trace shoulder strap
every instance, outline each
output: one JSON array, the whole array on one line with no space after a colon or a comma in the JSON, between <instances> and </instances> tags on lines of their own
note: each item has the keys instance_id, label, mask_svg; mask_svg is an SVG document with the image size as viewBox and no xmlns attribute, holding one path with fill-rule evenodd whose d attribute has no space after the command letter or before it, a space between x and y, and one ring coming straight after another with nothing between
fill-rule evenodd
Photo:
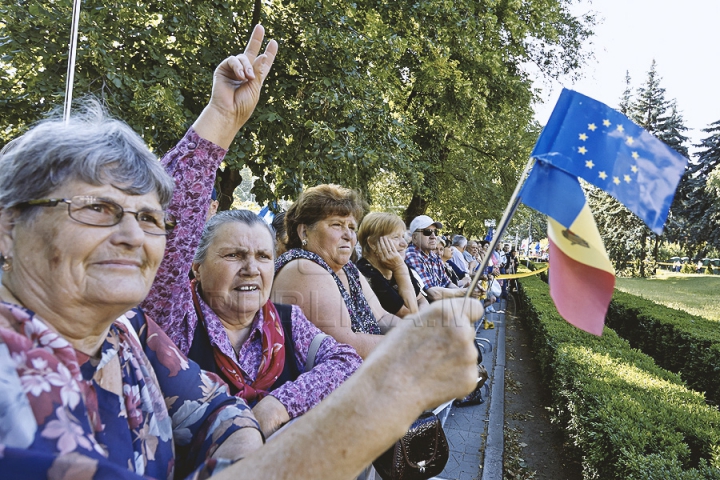
<instances>
[{"instance_id":1,"label":"shoulder strap","mask_svg":"<svg viewBox=\"0 0 720 480\"><path fill-rule=\"evenodd\" d=\"M316 354L322 342L328 335L324 333L318 333L313 339L309 347L304 372L308 372L314 367Z\"/></svg>"},{"instance_id":2,"label":"shoulder strap","mask_svg":"<svg viewBox=\"0 0 720 480\"><path fill-rule=\"evenodd\" d=\"M287 304L273 303L280 317L282 323L292 325L292 306Z\"/></svg>"}]
</instances>

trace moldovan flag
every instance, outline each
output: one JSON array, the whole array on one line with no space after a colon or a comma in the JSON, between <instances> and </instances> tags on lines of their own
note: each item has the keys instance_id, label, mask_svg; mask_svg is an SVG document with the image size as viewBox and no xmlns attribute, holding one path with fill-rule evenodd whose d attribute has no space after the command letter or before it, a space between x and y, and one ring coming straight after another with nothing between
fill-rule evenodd
<instances>
[{"instance_id":1,"label":"moldovan flag","mask_svg":"<svg viewBox=\"0 0 720 480\"><path fill-rule=\"evenodd\" d=\"M520 193L522 202L548 216L549 257L551 264L549 278L550 294L561 316L576 327L596 335L601 335L607 310L614 290L615 273L606 251L578 178L543 162L536 162Z\"/></svg>"},{"instance_id":2,"label":"moldovan flag","mask_svg":"<svg viewBox=\"0 0 720 480\"><path fill-rule=\"evenodd\" d=\"M604 319L614 288L614 272L579 182L578 177L612 195L645 222L654 233L661 234L676 189L688 160L623 115L598 101L564 88L556 105L531 154L537 160L520 194L523 203L549 216L548 231L550 242L550 292L560 314L573 325L598 336L602 333Z\"/></svg>"}]
</instances>

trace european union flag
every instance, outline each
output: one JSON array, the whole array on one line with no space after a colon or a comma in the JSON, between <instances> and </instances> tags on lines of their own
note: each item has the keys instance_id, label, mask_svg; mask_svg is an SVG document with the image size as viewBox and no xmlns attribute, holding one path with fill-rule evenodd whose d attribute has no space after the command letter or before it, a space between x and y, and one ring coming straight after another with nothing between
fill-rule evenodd
<instances>
[{"instance_id":1,"label":"european union flag","mask_svg":"<svg viewBox=\"0 0 720 480\"><path fill-rule=\"evenodd\" d=\"M587 181L609 193L645 222L653 232L661 234L678 183L684 171L687 159L650 134L623 115L600 102L568 89L563 89L551 116L536 144L531 156Z\"/></svg>"}]
</instances>

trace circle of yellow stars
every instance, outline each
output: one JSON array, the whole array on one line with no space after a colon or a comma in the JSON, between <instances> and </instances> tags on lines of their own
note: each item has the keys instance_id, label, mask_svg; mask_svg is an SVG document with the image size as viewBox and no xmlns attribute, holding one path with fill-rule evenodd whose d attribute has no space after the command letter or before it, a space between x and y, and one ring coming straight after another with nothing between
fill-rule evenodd
<instances>
[{"instance_id":1,"label":"circle of yellow stars","mask_svg":"<svg viewBox=\"0 0 720 480\"><path fill-rule=\"evenodd\" d=\"M626 183L631 183L632 179L631 175L623 175L622 180L617 176L613 176L612 181L615 185L620 185L623 181ZM625 136L625 142L628 146L632 146L635 140L632 136ZM583 146L578 147L578 153L585 156L589 150ZM605 180L609 177L605 171L601 171L597 173L600 179ZM593 169L595 165L592 160L585 160L585 166L590 169ZM594 122L587 125L589 130L593 132L598 128ZM585 133L579 133L579 140L584 141L588 140L588 135ZM607 118L602 121L604 127L611 127L612 124ZM624 131L624 127L618 123L616 130L622 134ZM631 155L635 161L639 158L639 154L634 150ZM631 168L632 173L638 173L638 169L637 165L632 165Z\"/></svg>"}]
</instances>

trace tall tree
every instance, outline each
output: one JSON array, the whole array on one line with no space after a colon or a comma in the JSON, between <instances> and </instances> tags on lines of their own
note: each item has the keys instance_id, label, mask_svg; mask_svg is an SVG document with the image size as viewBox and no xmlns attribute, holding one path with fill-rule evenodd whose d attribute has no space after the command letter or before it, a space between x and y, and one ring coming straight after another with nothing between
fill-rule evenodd
<instances>
[{"instance_id":1,"label":"tall tree","mask_svg":"<svg viewBox=\"0 0 720 480\"><path fill-rule=\"evenodd\" d=\"M227 207L236 186L241 182L240 168L247 166L256 178L252 192L258 201L294 197L305 186L326 182L341 183L367 192L372 180L387 171L398 179L397 187L411 192L411 210L424 211L442 188L449 196L493 192L496 197L507 196L521 159L515 157L531 119L532 85L521 64L534 61L549 76L575 71L583 58L581 46L594 20L589 16L576 18L568 12L568 0L490 0L449 2L422 0L411 5L401 2L288 0L272 3L244 0L199 0L191 3L138 0L86 0L82 5L75 97L90 93L102 98L111 112L129 122L159 154L168 149L197 116L208 98L213 67L229 54L236 53L256 20L264 22L268 37L279 39L281 51L266 83L267 91L247 127L239 134L220 172L221 205ZM12 139L62 101L71 11L70 0L47 2L28 1L4 3L0 35L0 110L3 120L0 143Z\"/></svg>"},{"instance_id":2,"label":"tall tree","mask_svg":"<svg viewBox=\"0 0 720 480\"><path fill-rule=\"evenodd\" d=\"M626 71L625 82L625 89L622 94L618 108L620 112L629 117L632 101L632 97L631 78L629 72L630 71Z\"/></svg>"},{"instance_id":3,"label":"tall tree","mask_svg":"<svg viewBox=\"0 0 720 480\"><path fill-rule=\"evenodd\" d=\"M590 33L591 17L576 18L569 14L565 1L525 1L501 1L419 2L411 9L397 8L394 3L387 4L385 14L397 35L408 39L409 49L397 60L406 80L407 101L401 105L405 117L413 122L415 129L413 139L420 153L414 164L414 176L421 178L423 182L406 185L413 194L405 214L406 222L426 211L439 192L449 193L445 186L455 185L455 191L464 190L491 199L508 198L514 186L515 180L527 157L508 157L510 140L521 138L532 117L531 104L533 100L530 78L519 66L531 61L550 77L572 72L583 59L581 44Z\"/></svg>"},{"instance_id":4,"label":"tall tree","mask_svg":"<svg viewBox=\"0 0 720 480\"><path fill-rule=\"evenodd\" d=\"M714 179L719 178L720 152L720 120L703 130L708 136L701 140L695 161L690 163L679 188L673 207L677 212L679 228L675 229L673 240L684 246L691 255L702 254L703 249L720 247L720 200L718 196L718 189Z\"/></svg>"},{"instance_id":5,"label":"tall tree","mask_svg":"<svg viewBox=\"0 0 720 480\"><path fill-rule=\"evenodd\" d=\"M655 234L636 216L616 201L602 192L593 191L590 201L598 221L598 226L611 258L617 270L645 277L653 272L645 267L649 264L656 264L658 260L659 250L663 237ZM635 97L631 96L630 77L626 72L626 88L620 100L620 110L636 123L684 156L688 156L687 139L682 132L687 131L675 100L666 100L665 90L661 85L661 78L658 73L656 62L653 60L645 81L636 91ZM668 228L671 232L677 231L682 223L677 214L677 200L669 215Z\"/></svg>"}]
</instances>

